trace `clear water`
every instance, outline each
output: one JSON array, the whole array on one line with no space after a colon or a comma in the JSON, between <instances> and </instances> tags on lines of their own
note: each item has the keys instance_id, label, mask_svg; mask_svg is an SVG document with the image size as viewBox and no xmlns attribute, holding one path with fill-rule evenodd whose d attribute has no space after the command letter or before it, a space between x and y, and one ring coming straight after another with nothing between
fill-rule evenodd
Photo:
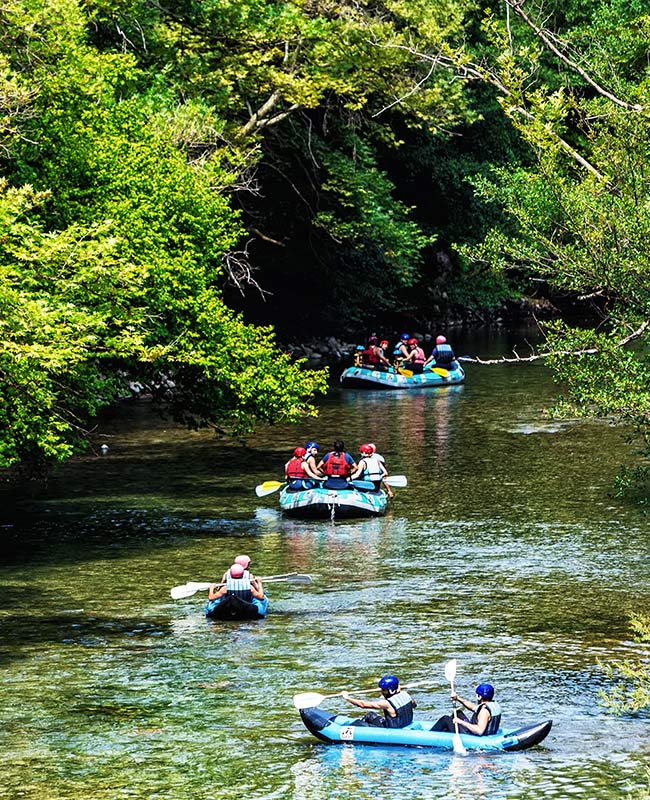
<instances>
[{"instance_id":1,"label":"clear water","mask_svg":"<svg viewBox=\"0 0 650 800\"><path fill-rule=\"evenodd\" d=\"M243 451L239 445L167 426L142 406L101 424L111 451L104 457L90 454L64 466L47 485L5 486L0 490L2 543L0 737L3 759L0 799L55 800L263 798L288 800L464 798L622 798L648 782L643 769L650 753L647 716L617 718L606 713L595 696L607 683L601 664L648 653L630 640L628 614L650 608L647 517L610 499L609 487L620 462L632 456L622 431L603 422L553 422L541 414L556 392L543 365L468 367L465 386L411 393L358 392L333 388L318 420L264 430ZM437 716L450 710L444 664L458 658L457 690L467 697L480 680L495 683L508 727L552 717L555 727L542 746L520 754L453 754L424 749L328 746L309 736L291 702L293 693L372 686L383 673L394 672L406 682L420 682L418 715ZM409 476L386 518L343 522L286 520L277 511L277 494L258 500L253 486L279 476L293 446L313 437L326 445L342 435L353 452L361 441L376 441L392 472ZM273 611L265 621L233 624L205 621L202 595L174 603L168 589L187 580L213 580L237 552L249 552L259 575L303 571L315 577L312 586L268 585ZM516 336L461 341L457 351L489 356L510 350ZM334 711L356 711L334 697L323 706Z\"/></svg>"}]
</instances>

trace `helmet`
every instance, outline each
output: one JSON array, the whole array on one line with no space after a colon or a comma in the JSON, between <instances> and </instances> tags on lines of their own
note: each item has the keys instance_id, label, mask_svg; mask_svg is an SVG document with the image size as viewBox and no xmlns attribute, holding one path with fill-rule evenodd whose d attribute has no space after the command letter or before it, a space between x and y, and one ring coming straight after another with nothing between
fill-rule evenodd
<instances>
[{"instance_id":1,"label":"helmet","mask_svg":"<svg viewBox=\"0 0 650 800\"><path fill-rule=\"evenodd\" d=\"M310 441L305 444L305 449L307 450L314 449L318 450L319 448L318 443L313 441Z\"/></svg>"},{"instance_id":2,"label":"helmet","mask_svg":"<svg viewBox=\"0 0 650 800\"><path fill-rule=\"evenodd\" d=\"M381 340L380 345L383 349L384 348L388 347L389 343L388 340L382 339L384 340Z\"/></svg>"},{"instance_id":3,"label":"helmet","mask_svg":"<svg viewBox=\"0 0 650 800\"><path fill-rule=\"evenodd\" d=\"M368 443L367 447L371 448L372 453L375 453L377 449L375 444L371 443Z\"/></svg>"},{"instance_id":4,"label":"helmet","mask_svg":"<svg viewBox=\"0 0 650 800\"><path fill-rule=\"evenodd\" d=\"M439 335L436 339L436 344L443 344L447 341L445 336Z\"/></svg>"},{"instance_id":5,"label":"helmet","mask_svg":"<svg viewBox=\"0 0 650 800\"><path fill-rule=\"evenodd\" d=\"M411 345L418 345L418 341L417 339L413 337L408 340L408 344Z\"/></svg>"},{"instance_id":6,"label":"helmet","mask_svg":"<svg viewBox=\"0 0 650 800\"><path fill-rule=\"evenodd\" d=\"M400 337L401 340L405 341L410 339L410 335L407 333L403 333Z\"/></svg>"},{"instance_id":7,"label":"helmet","mask_svg":"<svg viewBox=\"0 0 650 800\"><path fill-rule=\"evenodd\" d=\"M251 558L246 555L239 555L234 559L234 564L240 564L244 569L248 568L251 562Z\"/></svg>"},{"instance_id":8,"label":"helmet","mask_svg":"<svg viewBox=\"0 0 650 800\"><path fill-rule=\"evenodd\" d=\"M368 343L371 345L376 345L378 342L378 337L375 335L371 335L368 339Z\"/></svg>"},{"instance_id":9,"label":"helmet","mask_svg":"<svg viewBox=\"0 0 650 800\"><path fill-rule=\"evenodd\" d=\"M370 455L374 452L372 447L368 444L364 444L360 445L359 450L361 453Z\"/></svg>"},{"instance_id":10,"label":"helmet","mask_svg":"<svg viewBox=\"0 0 650 800\"><path fill-rule=\"evenodd\" d=\"M378 685L381 690L385 690L394 693L398 691L399 685L399 681L397 677L392 675L386 675L380 679Z\"/></svg>"},{"instance_id":11,"label":"helmet","mask_svg":"<svg viewBox=\"0 0 650 800\"><path fill-rule=\"evenodd\" d=\"M230 568L229 572L231 577L235 579L243 578L244 572L244 567L238 563L234 563Z\"/></svg>"},{"instance_id":12,"label":"helmet","mask_svg":"<svg viewBox=\"0 0 650 800\"><path fill-rule=\"evenodd\" d=\"M493 699L494 693L494 688L491 684L487 683L483 683L476 687L476 695L481 698L489 701Z\"/></svg>"},{"instance_id":13,"label":"helmet","mask_svg":"<svg viewBox=\"0 0 650 800\"><path fill-rule=\"evenodd\" d=\"M304 457L306 454L306 449L302 447L298 447L294 449L294 456L298 458Z\"/></svg>"}]
</instances>

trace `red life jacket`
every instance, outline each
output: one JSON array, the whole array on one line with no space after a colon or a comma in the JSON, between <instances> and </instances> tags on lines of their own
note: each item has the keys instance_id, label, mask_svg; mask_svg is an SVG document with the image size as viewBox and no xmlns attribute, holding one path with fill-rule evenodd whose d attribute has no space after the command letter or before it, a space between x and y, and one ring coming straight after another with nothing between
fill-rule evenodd
<instances>
[{"instance_id":1,"label":"red life jacket","mask_svg":"<svg viewBox=\"0 0 650 800\"><path fill-rule=\"evenodd\" d=\"M380 360L375 346L370 346L363 351L363 358L366 363L374 364L378 364Z\"/></svg>"},{"instance_id":2,"label":"red life jacket","mask_svg":"<svg viewBox=\"0 0 650 800\"><path fill-rule=\"evenodd\" d=\"M294 457L287 463L286 470L286 476L291 479L301 479L306 477L303 467L303 462L302 458Z\"/></svg>"},{"instance_id":3,"label":"red life jacket","mask_svg":"<svg viewBox=\"0 0 650 800\"><path fill-rule=\"evenodd\" d=\"M331 452L323 467L325 474L330 477L336 477L347 478L351 473L351 467L347 462L345 453L337 453Z\"/></svg>"}]
</instances>

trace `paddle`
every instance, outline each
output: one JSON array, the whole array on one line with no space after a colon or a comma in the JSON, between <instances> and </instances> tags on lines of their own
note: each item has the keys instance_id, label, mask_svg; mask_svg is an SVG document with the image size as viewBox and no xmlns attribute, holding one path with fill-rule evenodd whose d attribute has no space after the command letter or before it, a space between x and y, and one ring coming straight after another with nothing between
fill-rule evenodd
<instances>
[{"instance_id":1,"label":"paddle","mask_svg":"<svg viewBox=\"0 0 650 800\"><path fill-rule=\"evenodd\" d=\"M210 582L188 582L185 584L173 587L170 593L173 600L181 599L189 597L201 591L207 591L213 583ZM287 574L264 577L260 577L260 580L266 583L273 582L284 582L300 584L312 584L312 578L309 574L293 573ZM222 586L226 584L217 584L217 588Z\"/></svg>"},{"instance_id":2,"label":"paddle","mask_svg":"<svg viewBox=\"0 0 650 800\"><path fill-rule=\"evenodd\" d=\"M453 750L456 754L465 755L467 752L460 737L457 717L456 712L456 704L454 699L453 704L453 714L455 733L452 739ZM456 659L451 659L445 666L445 676L451 685L451 693L455 695L454 686L454 680L456 675L457 663Z\"/></svg>"},{"instance_id":3,"label":"paddle","mask_svg":"<svg viewBox=\"0 0 650 800\"><path fill-rule=\"evenodd\" d=\"M444 378L448 378L449 376L449 372L447 369L434 367L431 371L438 374L439 375Z\"/></svg>"},{"instance_id":4,"label":"paddle","mask_svg":"<svg viewBox=\"0 0 650 800\"><path fill-rule=\"evenodd\" d=\"M397 475L393 476L387 476L383 478L383 482L392 487L403 488L407 486L408 480L406 476L402 475Z\"/></svg>"},{"instance_id":5,"label":"paddle","mask_svg":"<svg viewBox=\"0 0 650 800\"><path fill-rule=\"evenodd\" d=\"M318 706L324 699L341 696L342 692L330 694L322 694L314 692L305 692L293 695L293 705L299 710ZM356 690L350 690L348 694L362 694L376 692L380 691L378 687ZM415 683L399 687L402 689L406 689L418 687L427 684Z\"/></svg>"},{"instance_id":6,"label":"paddle","mask_svg":"<svg viewBox=\"0 0 650 800\"><path fill-rule=\"evenodd\" d=\"M258 497L263 497L270 494L275 492L287 483L285 482L270 480L264 482L260 484L255 487L255 492Z\"/></svg>"},{"instance_id":7,"label":"paddle","mask_svg":"<svg viewBox=\"0 0 650 800\"><path fill-rule=\"evenodd\" d=\"M412 377L415 373L411 370L406 369L402 368L399 368L398 371L399 374L406 377Z\"/></svg>"}]
</instances>

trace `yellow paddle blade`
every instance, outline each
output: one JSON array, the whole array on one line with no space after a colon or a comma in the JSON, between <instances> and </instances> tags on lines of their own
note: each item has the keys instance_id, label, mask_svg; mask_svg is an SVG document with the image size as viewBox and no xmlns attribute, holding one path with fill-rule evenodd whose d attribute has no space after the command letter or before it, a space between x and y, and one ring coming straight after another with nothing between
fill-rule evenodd
<instances>
[{"instance_id":1,"label":"yellow paddle blade","mask_svg":"<svg viewBox=\"0 0 650 800\"><path fill-rule=\"evenodd\" d=\"M406 377L412 377L414 373L410 370L401 368L400 370L399 368L399 374L400 374Z\"/></svg>"},{"instance_id":2,"label":"yellow paddle blade","mask_svg":"<svg viewBox=\"0 0 650 800\"><path fill-rule=\"evenodd\" d=\"M434 372L441 376L441 377L446 378L449 376L449 371L443 368L435 368L435 367L431 370Z\"/></svg>"},{"instance_id":3,"label":"yellow paddle blade","mask_svg":"<svg viewBox=\"0 0 650 800\"><path fill-rule=\"evenodd\" d=\"M280 488L285 485L285 482L268 480L260 484L255 487L256 496L261 497L270 494L276 491Z\"/></svg>"}]
</instances>

